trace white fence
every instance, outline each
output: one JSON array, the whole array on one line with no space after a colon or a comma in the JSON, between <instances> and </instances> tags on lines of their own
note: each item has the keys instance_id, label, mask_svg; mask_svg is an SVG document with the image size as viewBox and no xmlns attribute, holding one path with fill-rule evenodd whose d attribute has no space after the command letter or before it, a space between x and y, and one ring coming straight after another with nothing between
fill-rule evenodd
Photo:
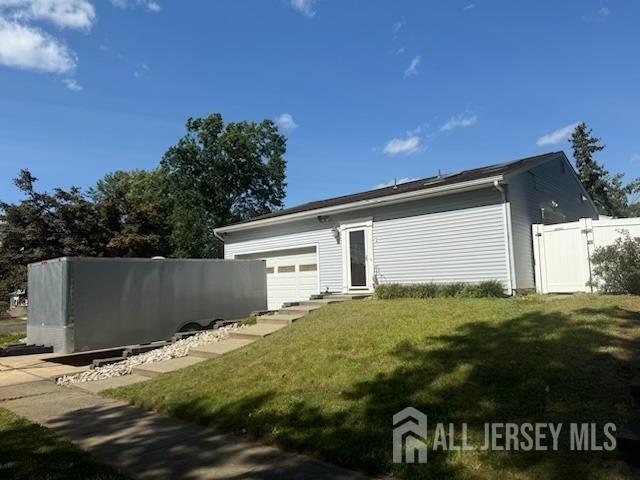
<instances>
[{"instance_id":1,"label":"white fence","mask_svg":"<svg viewBox=\"0 0 640 480\"><path fill-rule=\"evenodd\" d=\"M592 274L590 258L594 250L599 247L611 244L626 231L632 236L640 236L640 218L594 220L587 218L575 222L551 225L532 224L533 234L536 290L540 293L556 293L589 292L593 291L590 285Z\"/></svg>"}]
</instances>

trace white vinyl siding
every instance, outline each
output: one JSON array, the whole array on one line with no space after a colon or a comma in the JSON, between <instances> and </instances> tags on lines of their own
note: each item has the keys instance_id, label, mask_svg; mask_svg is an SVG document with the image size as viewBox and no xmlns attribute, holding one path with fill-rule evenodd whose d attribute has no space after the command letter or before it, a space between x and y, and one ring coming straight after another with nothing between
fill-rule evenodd
<instances>
[{"instance_id":1,"label":"white vinyl siding","mask_svg":"<svg viewBox=\"0 0 640 480\"><path fill-rule=\"evenodd\" d=\"M430 282L499 280L509 287L508 251L505 233L506 222L500 193L494 187L358 211L330 217L325 224L315 219L233 233L225 236L225 258L231 259L238 255L312 245L318 245L320 291L343 291L342 245L335 238L332 229L341 223L368 218L373 221L373 269L381 282Z\"/></svg>"},{"instance_id":2,"label":"white vinyl siding","mask_svg":"<svg viewBox=\"0 0 640 480\"><path fill-rule=\"evenodd\" d=\"M377 222L373 224L375 270L380 283L406 283L499 280L509 289L509 261L505 229L504 208L502 204L496 204L479 207L395 219Z\"/></svg>"},{"instance_id":3,"label":"white vinyl siding","mask_svg":"<svg viewBox=\"0 0 640 480\"><path fill-rule=\"evenodd\" d=\"M293 226L285 225L276 227L259 229L235 234L225 242L225 259L233 259L237 255L314 245L318 248L319 263L318 267L320 283L320 290L337 292L342 290L342 254L341 245L337 243L331 231L331 227L319 228L321 224L316 221L312 222L306 222Z\"/></svg>"},{"instance_id":4,"label":"white vinyl siding","mask_svg":"<svg viewBox=\"0 0 640 480\"><path fill-rule=\"evenodd\" d=\"M597 218L598 214L589 200L582 200L583 191L570 165L560 155L555 159L551 160L529 170L508 177L507 194L511 207L511 214L515 272L515 289L535 289L532 235L532 224L552 224L575 221L581 218ZM542 215L542 208L544 208L544 219Z\"/></svg>"}]
</instances>

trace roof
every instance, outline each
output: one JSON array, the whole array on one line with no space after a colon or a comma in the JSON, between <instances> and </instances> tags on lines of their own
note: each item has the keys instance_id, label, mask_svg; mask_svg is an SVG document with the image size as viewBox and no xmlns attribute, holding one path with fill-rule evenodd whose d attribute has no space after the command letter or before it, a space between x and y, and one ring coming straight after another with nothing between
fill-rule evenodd
<instances>
[{"instance_id":1,"label":"roof","mask_svg":"<svg viewBox=\"0 0 640 480\"><path fill-rule=\"evenodd\" d=\"M533 167L559 156L564 156L563 151L558 151L487 166L444 175L429 177L388 187L379 188L362 192L320 200L310 202L231 224L226 226L239 225L299 213L379 198L422 190L428 190L440 187L508 174L521 170Z\"/></svg>"}]
</instances>

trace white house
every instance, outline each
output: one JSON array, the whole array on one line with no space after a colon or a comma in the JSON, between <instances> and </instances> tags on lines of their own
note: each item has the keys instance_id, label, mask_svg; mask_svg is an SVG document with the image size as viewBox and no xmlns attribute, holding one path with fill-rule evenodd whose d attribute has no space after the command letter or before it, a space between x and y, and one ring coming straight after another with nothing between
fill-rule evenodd
<instances>
[{"instance_id":1,"label":"white house","mask_svg":"<svg viewBox=\"0 0 640 480\"><path fill-rule=\"evenodd\" d=\"M225 259L255 258L266 260L269 308L279 308L283 302L306 300L310 295L326 292L371 292L375 283L406 283L499 280L508 292L535 288L531 228L532 223L557 223L598 216L596 208L563 151L547 154L339 197L308 203L216 229L215 234L225 242Z\"/></svg>"}]
</instances>

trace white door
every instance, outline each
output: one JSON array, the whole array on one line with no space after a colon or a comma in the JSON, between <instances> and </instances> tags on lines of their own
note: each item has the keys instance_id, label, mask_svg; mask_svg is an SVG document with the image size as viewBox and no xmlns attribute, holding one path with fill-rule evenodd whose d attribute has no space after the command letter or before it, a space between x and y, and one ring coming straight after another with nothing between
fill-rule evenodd
<instances>
[{"instance_id":1,"label":"white door","mask_svg":"<svg viewBox=\"0 0 640 480\"><path fill-rule=\"evenodd\" d=\"M359 223L345 224L341 225L341 235L343 247L343 267L344 289L347 291L368 291L372 289L373 269L372 223L370 219Z\"/></svg>"},{"instance_id":2,"label":"white door","mask_svg":"<svg viewBox=\"0 0 640 480\"><path fill-rule=\"evenodd\" d=\"M283 303L309 300L310 295L319 294L318 264L317 251L316 247L303 247L299 248L255 253L242 255L236 255L236 259L260 259L266 261L268 308L273 311L281 308Z\"/></svg>"}]
</instances>

